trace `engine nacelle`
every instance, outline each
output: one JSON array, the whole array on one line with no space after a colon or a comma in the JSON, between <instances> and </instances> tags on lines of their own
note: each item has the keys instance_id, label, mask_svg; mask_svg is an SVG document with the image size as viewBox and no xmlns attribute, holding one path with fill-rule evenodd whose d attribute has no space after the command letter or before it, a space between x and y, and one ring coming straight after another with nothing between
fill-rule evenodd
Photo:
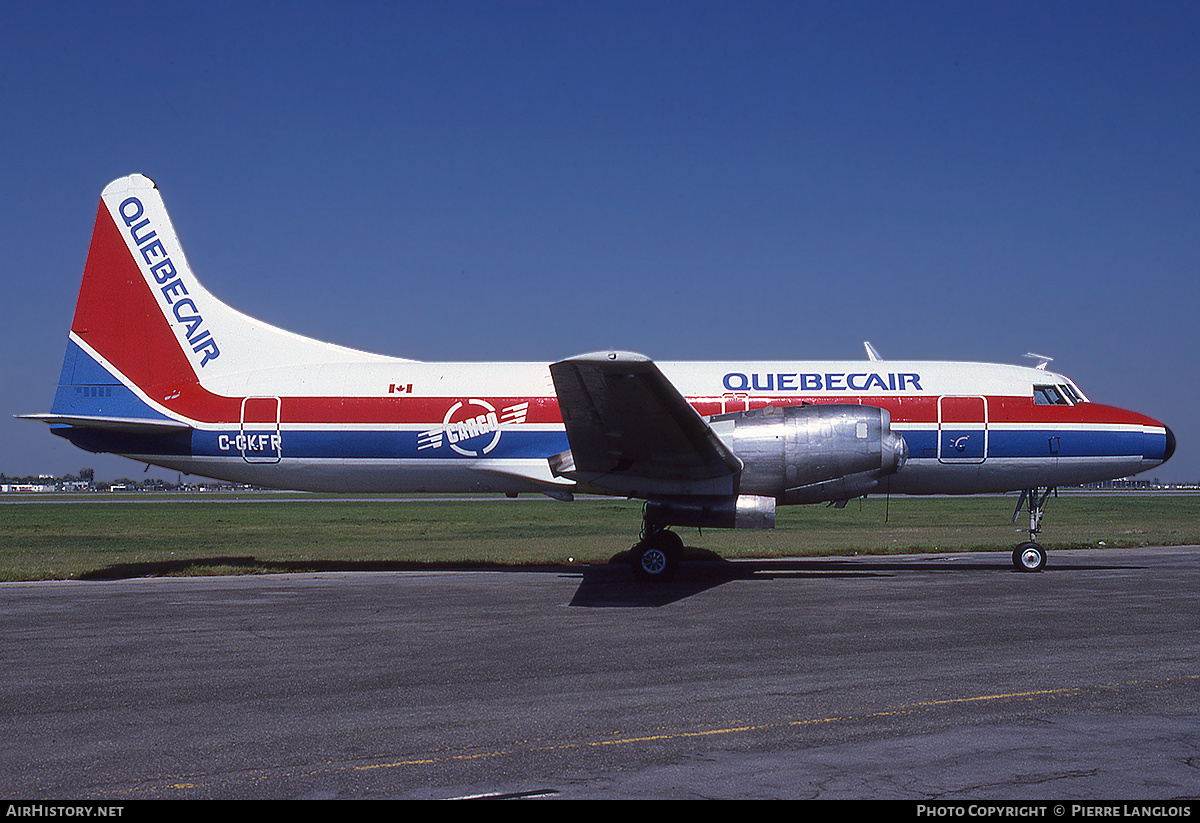
<instances>
[{"instance_id":1,"label":"engine nacelle","mask_svg":"<svg viewBox=\"0 0 1200 823\"><path fill-rule=\"evenodd\" d=\"M841 404L822 404L800 406L770 407L716 416L709 421L712 429L745 464L739 483L739 495L774 498L781 504L845 501L884 488L884 478L902 469L909 453L902 435L891 430L889 411L877 407Z\"/></svg>"},{"instance_id":2,"label":"engine nacelle","mask_svg":"<svg viewBox=\"0 0 1200 823\"><path fill-rule=\"evenodd\" d=\"M646 503L645 519L648 524L662 526L692 526L702 528L754 529L773 529L775 524L775 498L771 497L748 495L740 495L734 498L697 496L653 499Z\"/></svg>"}]
</instances>

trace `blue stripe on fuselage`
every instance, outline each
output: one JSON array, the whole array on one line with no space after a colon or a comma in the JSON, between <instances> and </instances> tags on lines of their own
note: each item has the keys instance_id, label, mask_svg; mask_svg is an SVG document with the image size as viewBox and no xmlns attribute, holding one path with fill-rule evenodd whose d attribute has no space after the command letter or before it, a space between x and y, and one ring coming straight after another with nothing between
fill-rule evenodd
<instances>
[{"instance_id":1,"label":"blue stripe on fuselage","mask_svg":"<svg viewBox=\"0 0 1200 823\"><path fill-rule=\"evenodd\" d=\"M1075 429L1034 428L1017 430L1009 429L987 429L987 458L1097 457L1143 455L1148 459L1161 459L1166 449L1166 434L1145 434L1139 431L1081 430ZM910 454L915 457L936 457L939 432L935 429L908 430L898 429L908 445Z\"/></svg>"},{"instance_id":2,"label":"blue stripe on fuselage","mask_svg":"<svg viewBox=\"0 0 1200 823\"><path fill-rule=\"evenodd\" d=\"M1144 435L1139 431L1093 431L1034 429L1030 430L989 430L987 457L992 458L1084 457L1144 455L1153 460L1156 447L1160 457L1165 448L1165 435ZM437 448L421 448L421 431L281 431L282 457L325 458L436 458L461 459L468 456L455 451L445 444ZM564 431L529 431L513 428L502 430L494 448L483 456L490 458L544 458L570 448ZM191 449L196 456L226 456L239 452L231 439L242 433L238 428L221 431L194 431ZM938 430L909 430L902 432L914 457L936 455ZM461 443L469 451L477 451L490 440L490 434L484 434L476 440Z\"/></svg>"},{"instance_id":3,"label":"blue stripe on fuselage","mask_svg":"<svg viewBox=\"0 0 1200 823\"><path fill-rule=\"evenodd\" d=\"M566 432L502 430L493 448L485 453L478 453L492 440L491 433L459 443L468 454L462 454L445 445L435 448L420 448L421 431L286 431L281 432L281 458L328 459L357 459L364 458L395 459L416 458L439 459L468 459L472 457L485 457L489 459L514 459L545 458L569 449ZM237 440L244 432L235 429L220 432L194 431L192 437L192 451L195 456L214 457L242 455L245 445ZM272 430L266 426L261 429L247 427L247 432L259 436Z\"/></svg>"}]
</instances>

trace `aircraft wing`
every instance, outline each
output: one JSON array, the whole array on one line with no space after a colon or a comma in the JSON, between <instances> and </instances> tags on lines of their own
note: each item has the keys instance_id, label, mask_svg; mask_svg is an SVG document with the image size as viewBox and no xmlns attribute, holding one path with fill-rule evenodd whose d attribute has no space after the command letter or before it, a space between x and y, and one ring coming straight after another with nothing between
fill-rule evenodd
<instances>
[{"instance_id":1,"label":"aircraft wing","mask_svg":"<svg viewBox=\"0 0 1200 823\"><path fill-rule=\"evenodd\" d=\"M732 494L743 464L712 431L710 427L652 361L639 355L624 353L598 353L566 359L549 366L571 449L550 459L551 471L557 475L634 497L653 495Z\"/></svg>"}]
</instances>

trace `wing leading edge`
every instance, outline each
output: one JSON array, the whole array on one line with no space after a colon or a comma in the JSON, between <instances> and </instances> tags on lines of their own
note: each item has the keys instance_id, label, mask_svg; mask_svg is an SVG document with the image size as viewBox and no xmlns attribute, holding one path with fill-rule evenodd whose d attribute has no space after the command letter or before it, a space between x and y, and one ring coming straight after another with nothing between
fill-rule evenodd
<instances>
[{"instance_id":1,"label":"wing leading edge","mask_svg":"<svg viewBox=\"0 0 1200 823\"><path fill-rule=\"evenodd\" d=\"M571 450L549 458L552 473L609 491L636 497L656 495L733 495L743 465L651 360L637 354L613 352L582 355L549 366Z\"/></svg>"}]
</instances>

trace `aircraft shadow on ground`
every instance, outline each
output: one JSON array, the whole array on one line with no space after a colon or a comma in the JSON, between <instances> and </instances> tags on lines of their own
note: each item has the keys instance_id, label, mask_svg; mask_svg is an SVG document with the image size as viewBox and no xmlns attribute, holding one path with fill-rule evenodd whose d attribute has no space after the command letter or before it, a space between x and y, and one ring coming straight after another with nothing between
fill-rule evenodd
<instances>
[{"instance_id":1,"label":"aircraft shadow on ground","mask_svg":"<svg viewBox=\"0 0 1200 823\"><path fill-rule=\"evenodd\" d=\"M914 562L850 559L728 560L715 558L682 562L671 580L649 583L638 580L625 562L618 562L605 566L593 566L583 572L581 584L570 605L588 607L659 607L735 581L768 581L811 578L848 578L857 579L894 577L897 573L967 571L967 567L952 567L944 561ZM969 570L996 572L1011 568L1011 564L986 562L970 564Z\"/></svg>"},{"instance_id":2,"label":"aircraft shadow on ground","mask_svg":"<svg viewBox=\"0 0 1200 823\"><path fill-rule=\"evenodd\" d=\"M660 607L734 581L768 581L814 579L890 579L902 575L929 574L1023 574L1014 568L1007 554L982 554L965 559L959 554L952 561L947 555L929 555L928 559L890 559L886 557L825 558L772 560L726 560L719 558L681 563L670 581L648 583L638 580L624 561L589 567L582 572L582 580L570 605L584 607ZM1127 564L1075 564L1056 562L1048 571L1092 571L1132 568Z\"/></svg>"},{"instance_id":3,"label":"aircraft shadow on ground","mask_svg":"<svg viewBox=\"0 0 1200 823\"><path fill-rule=\"evenodd\" d=\"M726 560L708 550L689 547L687 551L691 559L681 563L671 581L647 582L637 579L622 552L606 563L583 566L523 566L471 563L424 563L400 561L266 561L250 556L220 556L164 561L114 564L79 575L80 580L103 581L156 577L231 574L296 574L330 572L402 572L406 571L501 572L544 573L579 579L580 583L569 605L579 607L661 607L734 581L763 581L847 578L851 579L892 578L901 574L958 574L1016 572L1005 554L982 554L968 558L932 554L925 558L896 559L880 556L845 558L807 558L768 560ZM1129 568L1128 564L1070 564L1059 561L1048 570L1053 572Z\"/></svg>"}]
</instances>

